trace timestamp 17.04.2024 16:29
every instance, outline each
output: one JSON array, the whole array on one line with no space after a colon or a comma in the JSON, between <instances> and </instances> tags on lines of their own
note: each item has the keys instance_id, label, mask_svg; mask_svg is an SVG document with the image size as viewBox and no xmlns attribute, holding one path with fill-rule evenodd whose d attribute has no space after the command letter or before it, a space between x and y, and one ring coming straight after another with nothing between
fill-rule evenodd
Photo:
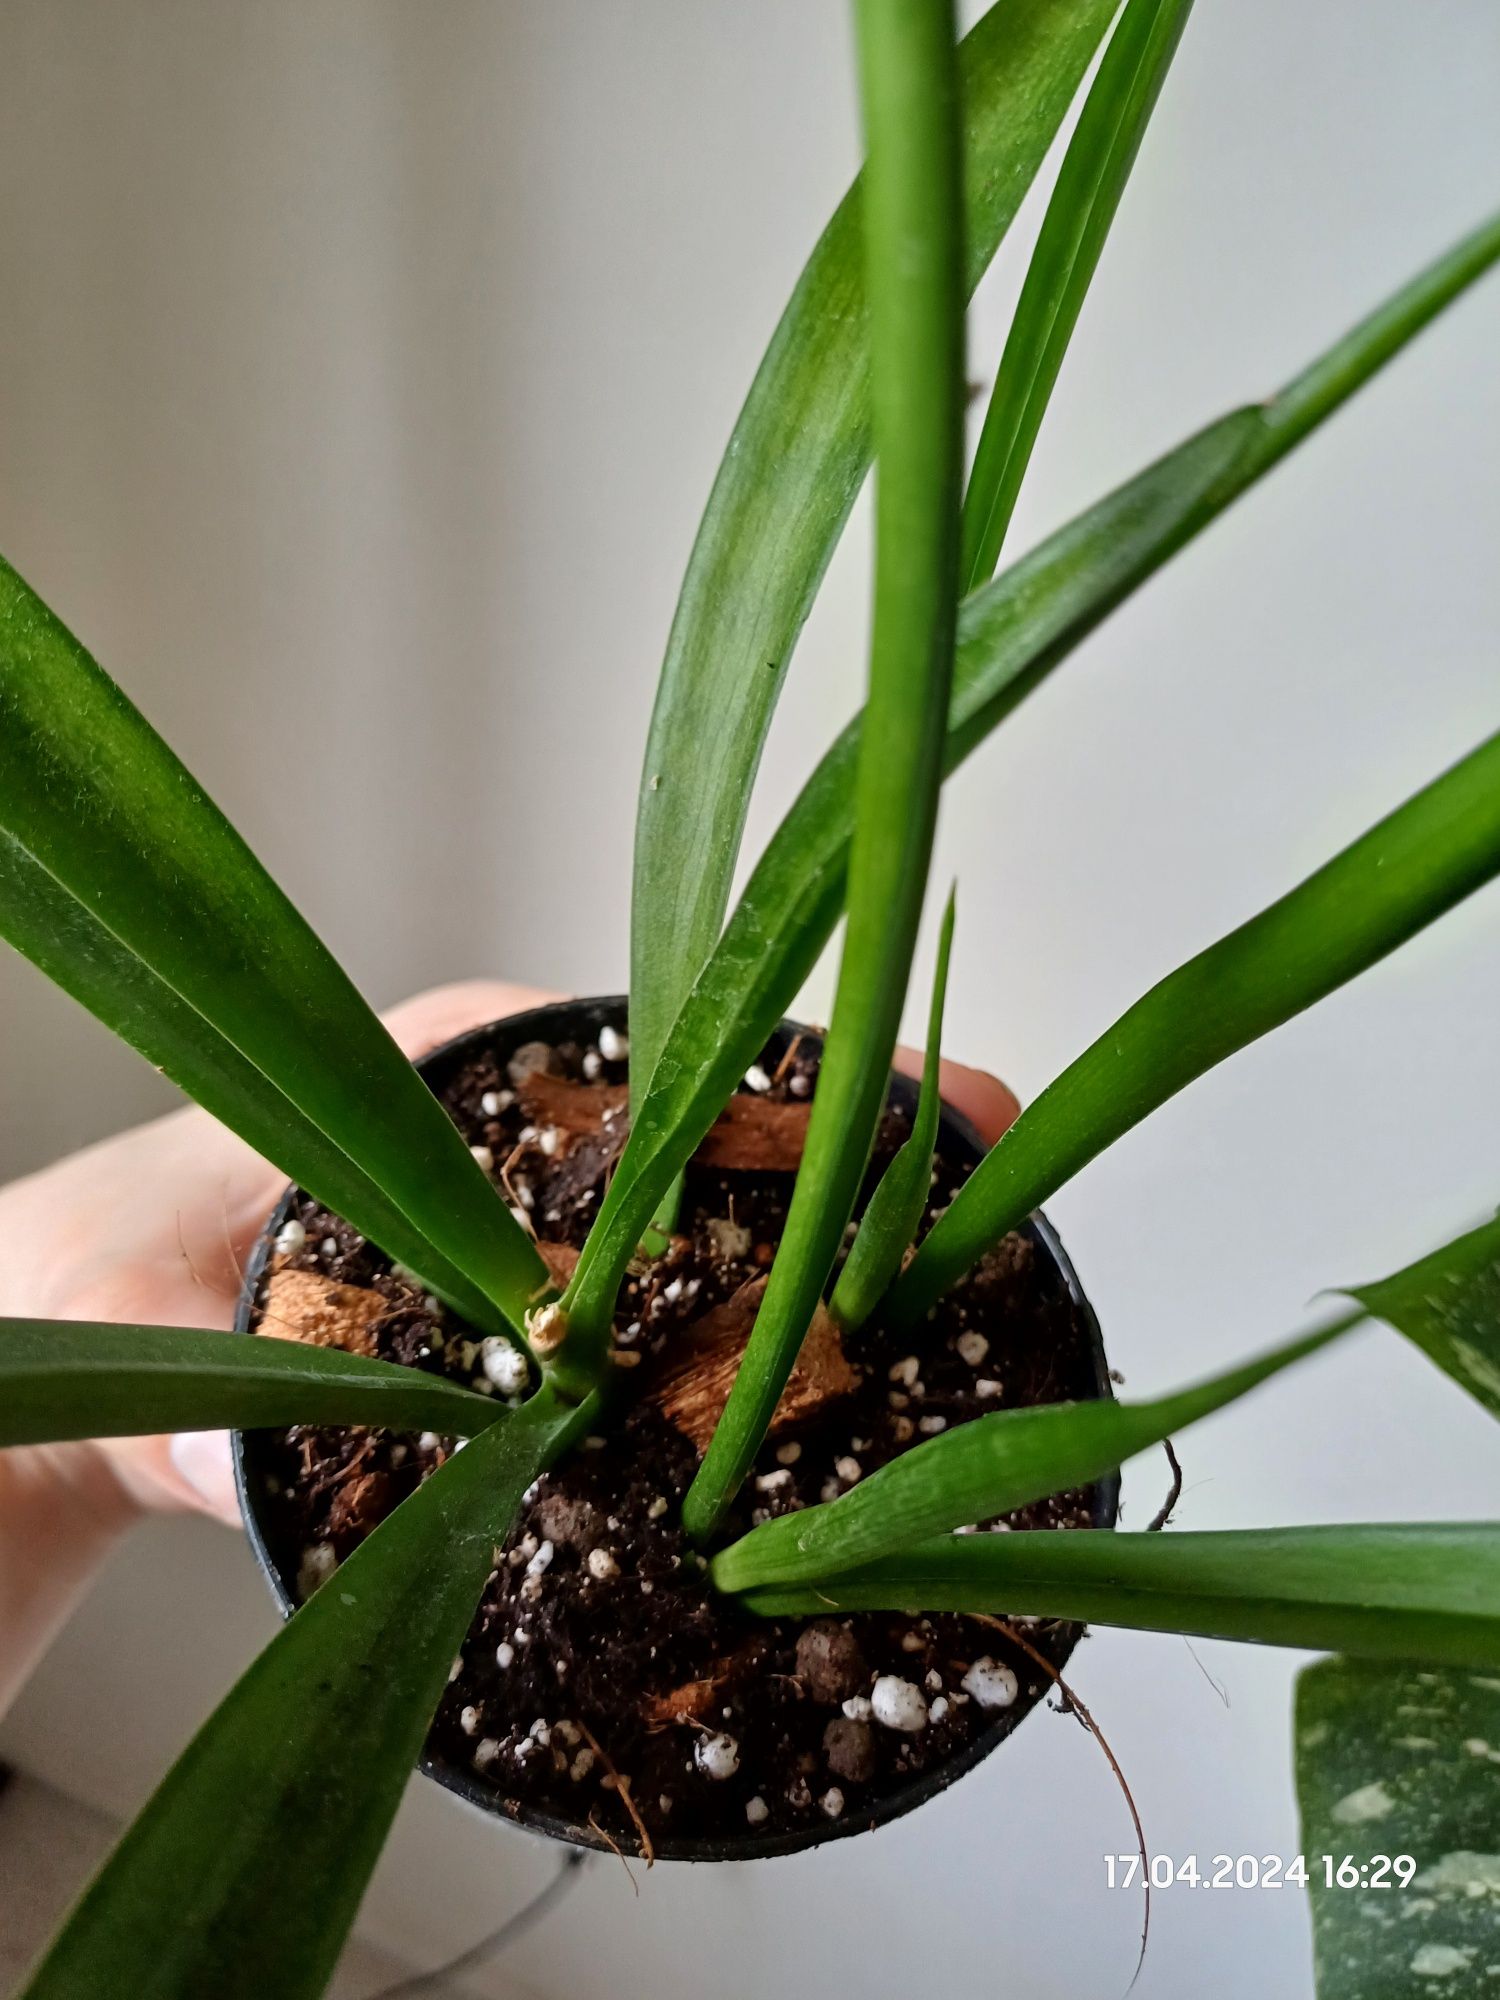
<instances>
[{"instance_id":1,"label":"timestamp 17.04.2024 16:29","mask_svg":"<svg viewBox=\"0 0 1500 2000\"><path fill-rule=\"evenodd\" d=\"M1106 1887L1124 1889L1140 1886L1144 1878L1156 1891L1174 1887L1210 1889L1251 1889L1304 1888L1315 1882L1327 1888L1402 1889L1409 1887L1417 1872L1417 1862L1413 1856L1374 1854L1363 1860L1351 1855L1292 1856L1215 1854L1202 1863L1196 1854L1177 1859L1167 1855L1153 1855L1147 1863L1139 1853L1104 1855Z\"/></svg>"}]
</instances>

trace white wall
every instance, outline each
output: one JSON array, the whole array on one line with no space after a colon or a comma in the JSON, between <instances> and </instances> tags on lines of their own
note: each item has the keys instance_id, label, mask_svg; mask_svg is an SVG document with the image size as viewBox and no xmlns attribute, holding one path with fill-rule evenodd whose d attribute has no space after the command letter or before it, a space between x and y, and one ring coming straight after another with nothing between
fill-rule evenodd
<instances>
[{"instance_id":1,"label":"white wall","mask_svg":"<svg viewBox=\"0 0 1500 2000\"><path fill-rule=\"evenodd\" d=\"M856 157L844 11L835 1L297 5L288 0L3 0L0 19L0 543L179 747L377 1000L476 969L596 991L624 978L629 812L652 677L698 509L749 374L802 258ZM1492 280L1103 632L950 788L936 868L962 877L951 1044L1032 1092L1153 977L1271 896L1500 721L1498 280ZM1500 15L1484 0L1201 0L1069 361L1016 530L1017 548L1203 418L1273 385L1500 195ZM1134 1389L1152 1389L1283 1331L1317 1287L1387 1269L1496 1201L1500 891L1491 890L1351 990L1193 1089L1052 1203ZM1101 1852L1130 1845L1123 1812L1081 1731L1038 1717L1001 1760L912 1821L794 1868L657 1873L635 1903L617 1870L593 1870L566 1925L528 1940L513 1965L537 1993L761 1996L786 1983L894 1997L931 1978L934 1922L959 1920L943 1991L1040 1999L1124 1989L1139 1912L1102 1888ZM1493 1437L1395 1338L1369 1335L1187 1440L1184 1525L1494 1513ZM213 1530L178 1526L140 1538L0 1735L4 1752L105 1804L134 1799L270 1621L245 1555ZM1080 1654L1077 1680L1115 1742L1159 1851L1292 1851L1286 1657L1201 1647L1227 1711L1180 1642L1100 1635ZM0 1171L17 1172L164 1102L161 1086L22 966L0 963ZM420 1788L366 1913L371 1933L424 1959L480 1932L548 1862L516 1837L479 1827ZM1296 1897L1159 1898L1145 1997L1306 1995L1305 1918ZM752 851L857 695L867 579L861 514L796 661L752 821ZM1018 278L1012 253L975 311L973 370L992 369ZM1155 1504L1155 1466L1129 1482L1135 1523Z\"/></svg>"}]
</instances>

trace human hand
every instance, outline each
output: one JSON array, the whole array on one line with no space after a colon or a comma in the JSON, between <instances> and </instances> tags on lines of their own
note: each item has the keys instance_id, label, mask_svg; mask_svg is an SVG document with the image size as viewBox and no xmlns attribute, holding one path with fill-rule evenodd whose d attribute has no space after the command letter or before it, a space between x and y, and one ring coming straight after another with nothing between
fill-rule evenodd
<instances>
[{"instance_id":1,"label":"human hand","mask_svg":"<svg viewBox=\"0 0 1500 2000\"><path fill-rule=\"evenodd\" d=\"M0 1313L9 1316L230 1328L245 1262L286 1178L205 1112L190 1107L91 1147L0 1192ZM145 1511L197 1510L233 1524L239 1520L225 1433L209 1432L65 1444L9 1454L31 1462L10 1472L52 1482L105 1517ZM394 1008L384 1018L395 1040L413 1059L473 1026L548 1002L554 994L503 982L478 980L434 988ZM1014 1095L990 1075L944 1061L942 1093L992 1144L1019 1114ZM896 1066L920 1075L921 1055L903 1047Z\"/></svg>"},{"instance_id":2,"label":"human hand","mask_svg":"<svg viewBox=\"0 0 1500 2000\"><path fill-rule=\"evenodd\" d=\"M0 1191L0 1316L231 1328L245 1261L287 1178L201 1109L189 1107L95 1145ZM201 1511L234 1525L239 1517L225 1432L204 1432L23 1448L4 1453L5 1482L13 1496L24 1488L29 1508L49 1500L58 1513L81 1513L100 1526L121 1526L143 1511ZM471 981L433 989L389 1011L385 1022L404 1052L415 1058L465 1029L542 1003L553 996L507 982Z\"/></svg>"}]
</instances>

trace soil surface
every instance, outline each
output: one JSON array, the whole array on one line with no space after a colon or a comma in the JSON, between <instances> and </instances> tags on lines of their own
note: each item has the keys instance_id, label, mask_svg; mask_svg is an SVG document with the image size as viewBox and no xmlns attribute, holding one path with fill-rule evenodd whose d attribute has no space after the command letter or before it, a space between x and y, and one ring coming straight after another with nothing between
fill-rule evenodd
<instances>
[{"instance_id":1,"label":"soil surface","mask_svg":"<svg viewBox=\"0 0 1500 2000\"><path fill-rule=\"evenodd\" d=\"M635 1853L653 1844L850 1830L911 1781L1004 1734L1048 1688L1047 1676L1002 1630L968 1617L870 1614L809 1622L755 1619L712 1592L677 1520L699 1448L662 1410L678 1407L668 1388L706 1315L742 1295L726 1317L749 1317L742 1288L763 1277L780 1236L818 1063L818 1044L777 1037L688 1173L679 1228L668 1255L627 1279L616 1324L618 1346L641 1361L625 1370L611 1426L534 1486L503 1549L431 1729L428 1756L492 1787L502 1809L554 1815ZM739 1498L726 1541L758 1521L831 1498L926 1437L991 1411L1095 1393L1090 1338L1049 1255L1025 1232L1008 1238L913 1336L893 1337L875 1321L846 1339L830 1397L814 1390L791 1421L778 1422ZM438 1093L508 1200L561 1261L582 1241L624 1136L625 1047L606 1031L600 1043L529 1044L466 1060ZM331 1339L501 1395L510 1385L498 1356L337 1217L299 1197L260 1282L258 1331ZM282 1577L304 1598L455 1447L453 1438L300 1427L251 1439L267 1540ZM1088 1526L1094 1514L1091 1492L1054 1498L978 1531ZM974 1165L950 1143L939 1153L925 1229ZM1016 1621L1033 1647L1061 1662L1079 1635L1075 1626ZM887 1110L866 1193L908 1131L903 1109Z\"/></svg>"}]
</instances>

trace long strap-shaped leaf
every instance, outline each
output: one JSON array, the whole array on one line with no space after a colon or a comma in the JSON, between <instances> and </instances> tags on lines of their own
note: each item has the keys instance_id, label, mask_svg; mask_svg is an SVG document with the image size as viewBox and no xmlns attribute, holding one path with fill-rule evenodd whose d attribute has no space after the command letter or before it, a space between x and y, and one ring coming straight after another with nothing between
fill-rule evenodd
<instances>
[{"instance_id":1,"label":"long strap-shaped leaf","mask_svg":"<svg viewBox=\"0 0 1500 2000\"><path fill-rule=\"evenodd\" d=\"M1499 216L1438 260L1268 402L1232 413L1201 431L1071 522L962 606L945 764L950 772L1128 596L1334 411L1500 256ZM793 999L833 930L843 902L859 731L856 720L826 754L767 846L718 945L675 1022L575 1275L573 1295L587 1319L609 1309L630 1258L659 1203Z\"/></svg>"},{"instance_id":2,"label":"long strap-shaped leaf","mask_svg":"<svg viewBox=\"0 0 1500 2000\"><path fill-rule=\"evenodd\" d=\"M0 1447L101 1436L131 1436L190 1429L250 1428L296 1424L366 1425L471 1437L504 1414L493 1400L440 1376L327 1347L192 1328L0 1319Z\"/></svg>"},{"instance_id":3,"label":"long strap-shaped leaf","mask_svg":"<svg viewBox=\"0 0 1500 2000\"><path fill-rule=\"evenodd\" d=\"M263 1651L184 1752L83 1898L24 1992L29 2000L312 2000L323 1993L494 1557L526 1487L594 1414L590 1405L562 1413L545 1390L533 1403L496 1423L448 1462L376 1530Z\"/></svg>"},{"instance_id":4,"label":"long strap-shaped leaf","mask_svg":"<svg viewBox=\"0 0 1500 2000\"><path fill-rule=\"evenodd\" d=\"M336 1146L350 1156L432 1245L516 1324L548 1277L532 1245L473 1161L456 1129L326 949L163 742L81 646L7 564L0 563L0 828L123 947L258 1069Z\"/></svg>"},{"instance_id":5,"label":"long strap-shaped leaf","mask_svg":"<svg viewBox=\"0 0 1500 2000\"><path fill-rule=\"evenodd\" d=\"M158 978L8 835L0 832L0 934L194 1100L300 1185L412 1271L472 1323L494 1333L505 1329L505 1318L477 1287L430 1245L368 1175L204 1018Z\"/></svg>"},{"instance_id":6,"label":"long strap-shaped leaf","mask_svg":"<svg viewBox=\"0 0 1500 2000\"><path fill-rule=\"evenodd\" d=\"M992 1245L1091 1160L1195 1078L1359 974L1500 872L1500 738L1497 733L1285 896L1174 971L1126 1011L1030 1105L975 1172L934 1227L888 1297L892 1323L910 1325Z\"/></svg>"},{"instance_id":7,"label":"long strap-shaped leaf","mask_svg":"<svg viewBox=\"0 0 1500 2000\"><path fill-rule=\"evenodd\" d=\"M942 1033L957 891L951 892L939 936L919 1097L911 1132L887 1167L870 1198L829 1301L830 1316L844 1330L856 1330L876 1307L913 1242L931 1190L932 1165L941 1117L940 1081Z\"/></svg>"},{"instance_id":8,"label":"long strap-shaped leaf","mask_svg":"<svg viewBox=\"0 0 1500 2000\"><path fill-rule=\"evenodd\" d=\"M1500 1680L1491 1674L1335 1659L1317 1662L1298 1677L1295 1717L1297 1787L1302 1821L1301 1853L1307 1857L1318 2000L1478 2000L1495 1985L1497 1902L1500 1898L1500 1858L1496 1852L1496 1747L1500 1745Z\"/></svg>"},{"instance_id":9,"label":"long strap-shaped leaf","mask_svg":"<svg viewBox=\"0 0 1500 2000\"><path fill-rule=\"evenodd\" d=\"M961 576L964 591L975 590L993 574L1045 411L1142 139L1184 27L1192 0L1128 0L1108 45L1067 150L1015 312L976 453L964 507Z\"/></svg>"},{"instance_id":10,"label":"long strap-shaped leaf","mask_svg":"<svg viewBox=\"0 0 1500 2000\"><path fill-rule=\"evenodd\" d=\"M952 0L855 0L868 155L863 178L875 446L877 454L874 609L868 701L856 775L846 934L833 1008L799 1172L776 1260L725 1409L683 1506L684 1526L699 1540L710 1534L753 1459L823 1292L864 1174L885 1096L928 875L953 666L964 392L961 202Z\"/></svg>"},{"instance_id":11,"label":"long strap-shaped leaf","mask_svg":"<svg viewBox=\"0 0 1500 2000\"><path fill-rule=\"evenodd\" d=\"M861 1569L810 1585L768 1587L745 1594L746 1608L768 1615L815 1615L869 1609L976 1612L1037 1616L1302 1648L1335 1649L1372 1658L1422 1660L1486 1668L1500 1666L1500 1523L1336 1526L1200 1533L1122 1534L1099 1530L941 1537Z\"/></svg>"},{"instance_id":12,"label":"long strap-shaped leaf","mask_svg":"<svg viewBox=\"0 0 1500 2000\"><path fill-rule=\"evenodd\" d=\"M1007 1513L1058 1492L1085 1485L1117 1469L1129 1458L1240 1398L1342 1335L1364 1317L1358 1311L1201 1384L1146 1403L1120 1403L1107 1399L1002 1411L962 1424L897 1457L834 1501L767 1521L715 1557L712 1578L721 1590L744 1590L774 1583L805 1582L860 1566L926 1537Z\"/></svg>"},{"instance_id":13,"label":"long strap-shaped leaf","mask_svg":"<svg viewBox=\"0 0 1500 2000\"><path fill-rule=\"evenodd\" d=\"M871 459L869 380L860 190L857 182L820 239L777 329L727 446L690 559L666 652L645 756L637 822L630 981L633 1094L638 1105L679 1007L720 934L755 770L792 650ZM968 288L982 275L1036 173L1114 11L1114 0L1003 0L979 22L962 46Z\"/></svg>"},{"instance_id":14,"label":"long strap-shaped leaf","mask_svg":"<svg viewBox=\"0 0 1500 2000\"><path fill-rule=\"evenodd\" d=\"M1500 1219L1499 1215L1415 1263L1375 1283L1344 1288L1371 1313L1406 1335L1493 1415L1500 1418Z\"/></svg>"}]
</instances>

